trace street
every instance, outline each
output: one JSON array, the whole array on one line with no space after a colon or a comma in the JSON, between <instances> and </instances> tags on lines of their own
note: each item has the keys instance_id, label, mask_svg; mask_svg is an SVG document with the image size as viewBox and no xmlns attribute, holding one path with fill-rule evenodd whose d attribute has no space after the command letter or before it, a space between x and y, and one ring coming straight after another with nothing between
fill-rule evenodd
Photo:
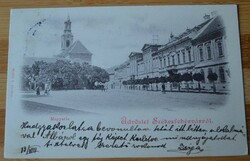
<instances>
[{"instance_id":1,"label":"street","mask_svg":"<svg viewBox=\"0 0 250 161\"><path fill-rule=\"evenodd\" d=\"M221 106L226 102L228 95L207 94L203 93L190 93L168 92L164 94L159 91L147 91L125 90L110 90L106 91L94 90L64 90L60 91L51 91L50 96L39 95L41 96L36 96L35 93L22 93L22 97L24 109L28 111L39 112L39 113L43 112L48 113L48 112L67 113L69 112L74 113L98 113L99 110L104 110L108 111L120 110L127 109L125 110L140 109L165 109L169 111L176 111L190 108L197 109L211 109L215 110Z\"/></svg>"}]
</instances>

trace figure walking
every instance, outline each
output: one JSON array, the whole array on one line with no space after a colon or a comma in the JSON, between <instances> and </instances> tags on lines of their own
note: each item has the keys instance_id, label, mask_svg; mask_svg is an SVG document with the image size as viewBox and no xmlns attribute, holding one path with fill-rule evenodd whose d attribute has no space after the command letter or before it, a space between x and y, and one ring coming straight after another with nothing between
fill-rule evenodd
<instances>
[{"instance_id":1,"label":"figure walking","mask_svg":"<svg viewBox=\"0 0 250 161\"><path fill-rule=\"evenodd\" d=\"M45 88L44 95L50 95L50 82L49 81L45 84Z\"/></svg>"},{"instance_id":2,"label":"figure walking","mask_svg":"<svg viewBox=\"0 0 250 161\"><path fill-rule=\"evenodd\" d=\"M166 84L162 83L162 93L165 94L165 85Z\"/></svg>"},{"instance_id":3,"label":"figure walking","mask_svg":"<svg viewBox=\"0 0 250 161\"><path fill-rule=\"evenodd\" d=\"M36 95L40 95L40 87L41 86L37 85L36 90Z\"/></svg>"}]
</instances>

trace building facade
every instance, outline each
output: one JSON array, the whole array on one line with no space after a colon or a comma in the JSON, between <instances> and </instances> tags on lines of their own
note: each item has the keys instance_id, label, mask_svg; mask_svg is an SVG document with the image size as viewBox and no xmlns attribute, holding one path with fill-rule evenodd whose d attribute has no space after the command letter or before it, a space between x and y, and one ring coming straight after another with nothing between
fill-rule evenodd
<instances>
[{"instance_id":1,"label":"building facade","mask_svg":"<svg viewBox=\"0 0 250 161\"><path fill-rule=\"evenodd\" d=\"M187 29L179 35L175 36L171 33L169 40L166 44L161 45L157 44L146 44L142 47L141 52L131 52L129 56L129 60L115 69L114 77L114 81L119 83L119 89L125 88L140 89L146 89L143 87L147 86L146 90L161 90L161 84L165 85L167 90L186 90L187 88L191 90L201 90L205 92L213 92L216 86L217 92L229 93L230 72L227 59L225 26L224 26L222 18L214 12L210 15L204 15L204 20L201 24L197 25L190 29ZM194 79L188 80L184 78L180 79L180 78L174 80L173 76L179 75L181 77L188 74L190 75L199 74L203 77L200 81ZM212 80L211 78L212 73L214 77Z\"/></svg>"}]
</instances>

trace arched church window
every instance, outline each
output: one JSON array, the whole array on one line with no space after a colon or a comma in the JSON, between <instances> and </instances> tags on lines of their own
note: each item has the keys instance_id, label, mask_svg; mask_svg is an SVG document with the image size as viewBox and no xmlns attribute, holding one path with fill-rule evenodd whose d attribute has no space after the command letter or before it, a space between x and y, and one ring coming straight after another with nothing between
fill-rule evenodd
<instances>
[{"instance_id":1,"label":"arched church window","mask_svg":"<svg viewBox=\"0 0 250 161\"><path fill-rule=\"evenodd\" d=\"M66 42L66 47L69 47L70 45L70 41L68 39Z\"/></svg>"}]
</instances>

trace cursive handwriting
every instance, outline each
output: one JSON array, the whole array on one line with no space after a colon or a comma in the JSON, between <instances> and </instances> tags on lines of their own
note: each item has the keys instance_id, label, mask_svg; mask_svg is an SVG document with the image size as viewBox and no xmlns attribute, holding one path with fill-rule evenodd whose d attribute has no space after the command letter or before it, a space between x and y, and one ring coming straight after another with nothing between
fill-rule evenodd
<instances>
[{"instance_id":1,"label":"cursive handwriting","mask_svg":"<svg viewBox=\"0 0 250 161\"><path fill-rule=\"evenodd\" d=\"M204 149L199 146L188 146L183 144L185 143L181 143L177 149L167 150L169 152L185 153L186 153L187 157L188 156L191 154L196 154L200 153L204 151Z\"/></svg>"},{"instance_id":2,"label":"cursive handwriting","mask_svg":"<svg viewBox=\"0 0 250 161\"><path fill-rule=\"evenodd\" d=\"M21 155L23 153L27 155L30 154L39 152L38 149L40 146L38 145L27 145L29 146L25 146L21 147Z\"/></svg>"},{"instance_id":3,"label":"cursive handwriting","mask_svg":"<svg viewBox=\"0 0 250 161\"><path fill-rule=\"evenodd\" d=\"M205 126L201 124L158 124L150 126L142 125L137 122L138 124L129 123L121 124L123 126L114 126L106 125L101 121L89 124L87 121L76 122L72 121L56 122L49 122L49 124L31 123L28 121L23 121L20 126L20 136L23 141L31 141L26 143L31 145L21 147L21 154L27 155L30 154L37 153L40 146L45 149L62 148L71 150L74 149L97 150L114 149L133 149L137 150L148 149L163 149L168 152L179 153L189 156L193 154L198 154L204 152L207 146L207 144L215 146L217 142L231 142L232 147L239 137L245 137L245 132L243 127L240 128L234 125L216 126L213 128ZM33 145L31 143L39 139L39 144Z\"/></svg>"}]
</instances>

